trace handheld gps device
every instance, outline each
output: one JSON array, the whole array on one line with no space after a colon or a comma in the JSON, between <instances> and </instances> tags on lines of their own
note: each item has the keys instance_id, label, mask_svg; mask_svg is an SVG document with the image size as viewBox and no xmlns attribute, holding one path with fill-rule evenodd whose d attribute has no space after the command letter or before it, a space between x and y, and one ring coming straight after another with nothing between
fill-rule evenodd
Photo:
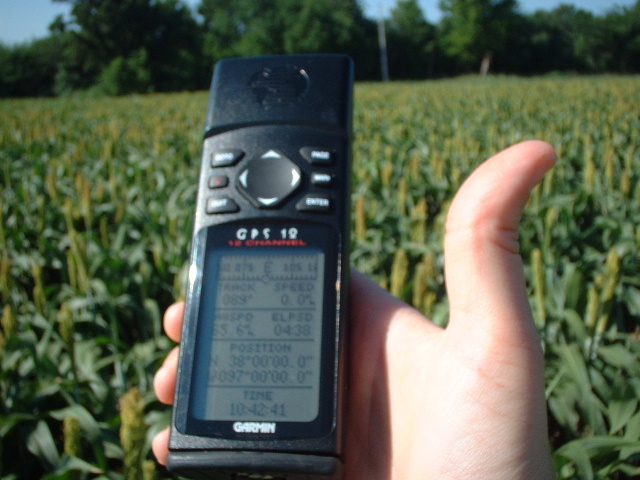
<instances>
[{"instance_id":1,"label":"handheld gps device","mask_svg":"<svg viewBox=\"0 0 640 480\"><path fill-rule=\"evenodd\" d=\"M171 472L197 479L267 479L278 480L336 479L342 477L344 445L342 440L346 381L345 362L350 198L349 194L353 64L349 57L341 55L289 55L221 60L214 71L207 114L177 382L167 467Z\"/></svg>"}]
</instances>

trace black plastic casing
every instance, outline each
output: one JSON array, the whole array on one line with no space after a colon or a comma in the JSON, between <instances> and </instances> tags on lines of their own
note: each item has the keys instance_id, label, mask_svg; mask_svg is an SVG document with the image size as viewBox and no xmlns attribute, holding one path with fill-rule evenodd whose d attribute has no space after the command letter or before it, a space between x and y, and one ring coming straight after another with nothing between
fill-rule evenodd
<instances>
[{"instance_id":1,"label":"black plastic casing","mask_svg":"<svg viewBox=\"0 0 640 480\"><path fill-rule=\"evenodd\" d=\"M344 449L343 438L346 392L347 299L349 262L351 130L353 75L353 63L349 57L341 55L286 55L222 60L215 66L206 121L205 137L192 244L190 275L187 295L167 467L172 472L195 479L267 479L284 480L341 479L343 474ZM224 435L217 432L192 434L187 426L200 300L202 268L209 236L234 226L248 227L264 225L313 225L335 232L335 244L326 250L335 264L328 276L333 284L326 286L335 292L335 304L327 308L336 318L324 319L323 336L321 409L329 427L321 434L313 432L281 436ZM276 208L260 208L237 187L239 173L250 161L269 148L282 152L298 166L302 175L301 185ZM299 146L319 146L337 152L337 161L331 166L314 165L300 158ZM295 206L310 192L331 197L331 209L325 212L301 211ZM206 212L208 198L221 192L231 197L239 208L235 212L210 214ZM244 152L243 158L233 165L211 168L211 151L238 148ZM331 186L316 186L309 180L317 171L330 174L333 179ZM229 186L212 192L209 183L212 174L229 178ZM287 75L291 71L301 71L307 79L306 85L298 84ZM274 72L282 78L264 82L260 80L261 72Z\"/></svg>"}]
</instances>

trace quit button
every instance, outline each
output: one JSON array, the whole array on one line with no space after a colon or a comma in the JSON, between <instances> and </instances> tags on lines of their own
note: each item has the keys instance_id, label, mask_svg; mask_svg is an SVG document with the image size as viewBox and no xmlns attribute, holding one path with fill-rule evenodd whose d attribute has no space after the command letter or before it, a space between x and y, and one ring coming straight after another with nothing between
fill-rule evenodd
<instances>
[{"instance_id":1,"label":"quit button","mask_svg":"<svg viewBox=\"0 0 640 480\"><path fill-rule=\"evenodd\" d=\"M215 214L234 213L239 211L239 207L231 198L224 196L216 196L212 197L209 197L206 202L206 214Z\"/></svg>"}]
</instances>

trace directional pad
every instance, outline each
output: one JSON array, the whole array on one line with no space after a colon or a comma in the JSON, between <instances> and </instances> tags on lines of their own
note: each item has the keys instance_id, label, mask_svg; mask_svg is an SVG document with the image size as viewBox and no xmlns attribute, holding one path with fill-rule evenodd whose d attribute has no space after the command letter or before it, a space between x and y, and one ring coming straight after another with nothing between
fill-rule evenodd
<instances>
[{"instance_id":1,"label":"directional pad","mask_svg":"<svg viewBox=\"0 0 640 480\"><path fill-rule=\"evenodd\" d=\"M281 152L277 150L270 150L260 156L250 161L245 169L241 171L238 177L238 189L243 193L259 208L272 208L278 206L283 200L297 189L301 182L301 172L297 165Z\"/></svg>"}]
</instances>

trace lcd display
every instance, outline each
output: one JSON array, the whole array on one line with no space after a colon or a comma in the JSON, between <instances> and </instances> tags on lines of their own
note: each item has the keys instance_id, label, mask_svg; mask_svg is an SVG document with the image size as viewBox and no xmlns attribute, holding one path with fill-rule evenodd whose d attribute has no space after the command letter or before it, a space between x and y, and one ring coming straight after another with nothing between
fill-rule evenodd
<instances>
[{"instance_id":1,"label":"lcd display","mask_svg":"<svg viewBox=\"0 0 640 480\"><path fill-rule=\"evenodd\" d=\"M196 419L210 421L289 422L310 422L317 418L319 407L325 259L325 253L319 248L307 247L294 249L280 248L238 250L221 248L211 252L204 267L202 288L211 291L214 295L203 295L204 301L200 311L199 346L196 362L196 382L198 386L192 399L192 414Z\"/></svg>"}]
</instances>

